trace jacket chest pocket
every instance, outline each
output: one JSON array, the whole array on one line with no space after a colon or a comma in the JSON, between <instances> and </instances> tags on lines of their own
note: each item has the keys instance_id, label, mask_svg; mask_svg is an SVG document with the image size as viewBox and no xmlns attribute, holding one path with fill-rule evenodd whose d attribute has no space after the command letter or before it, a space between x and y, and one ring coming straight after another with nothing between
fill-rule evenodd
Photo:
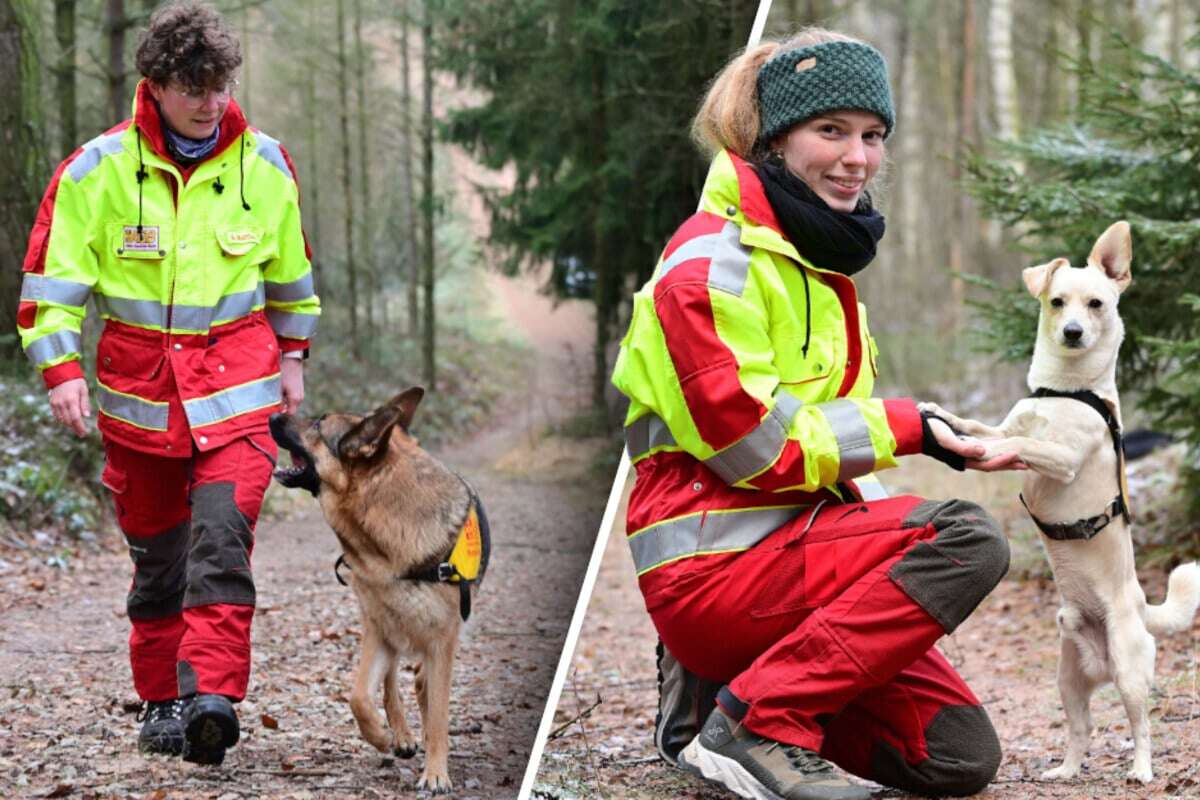
<instances>
[{"instance_id":1,"label":"jacket chest pocket","mask_svg":"<svg viewBox=\"0 0 1200 800\"><path fill-rule=\"evenodd\" d=\"M836 349L829 337L814 335L809 336L806 349L804 335L786 338L776 349L775 362L781 384L792 386L802 386L807 391L818 392L835 372L836 356Z\"/></svg>"},{"instance_id":2,"label":"jacket chest pocket","mask_svg":"<svg viewBox=\"0 0 1200 800\"><path fill-rule=\"evenodd\" d=\"M145 221L140 227L136 224L110 223L106 226L106 255L120 265L134 265L140 262L161 263L173 246L171 226L158 223L154 224Z\"/></svg>"},{"instance_id":3,"label":"jacket chest pocket","mask_svg":"<svg viewBox=\"0 0 1200 800\"><path fill-rule=\"evenodd\" d=\"M227 263L243 262L248 263L257 263L267 260L271 256L268 252L268 238L261 226L249 224L223 224L214 227L215 240L220 254Z\"/></svg>"}]
</instances>

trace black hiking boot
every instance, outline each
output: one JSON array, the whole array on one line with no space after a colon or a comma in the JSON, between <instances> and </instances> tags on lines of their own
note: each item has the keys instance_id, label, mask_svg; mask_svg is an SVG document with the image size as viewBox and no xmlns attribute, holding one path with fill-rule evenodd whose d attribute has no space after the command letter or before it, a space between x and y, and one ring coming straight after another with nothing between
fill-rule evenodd
<instances>
[{"instance_id":1,"label":"black hiking boot","mask_svg":"<svg viewBox=\"0 0 1200 800\"><path fill-rule=\"evenodd\" d=\"M146 701L136 719L143 723L138 736L138 750L144 754L159 754L177 756L182 754L184 747L184 729L183 716L188 703L184 700L178 698L162 701Z\"/></svg>"},{"instance_id":2,"label":"black hiking boot","mask_svg":"<svg viewBox=\"0 0 1200 800\"><path fill-rule=\"evenodd\" d=\"M184 738L183 759L194 763L217 765L222 764L226 749L237 743L240 735L240 729L236 713L231 702L225 696L212 694L197 694L186 708L183 718Z\"/></svg>"}]
</instances>

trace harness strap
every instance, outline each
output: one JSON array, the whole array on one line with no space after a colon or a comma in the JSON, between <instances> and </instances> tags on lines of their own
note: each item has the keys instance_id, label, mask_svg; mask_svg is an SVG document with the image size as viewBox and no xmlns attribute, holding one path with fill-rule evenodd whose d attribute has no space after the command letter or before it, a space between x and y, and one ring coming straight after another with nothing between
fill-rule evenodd
<instances>
[{"instance_id":1,"label":"harness strap","mask_svg":"<svg viewBox=\"0 0 1200 800\"><path fill-rule=\"evenodd\" d=\"M1120 424L1107 404L1093 392L1086 390L1066 392L1039 387L1030 396L1034 398L1058 397L1076 400L1089 406L1103 418L1109 430L1116 458L1117 479L1119 490L1118 498L1119 504L1119 512L1128 525L1132 520L1125 470L1125 456L1123 435Z\"/></svg>"},{"instance_id":2,"label":"harness strap","mask_svg":"<svg viewBox=\"0 0 1200 800\"><path fill-rule=\"evenodd\" d=\"M1125 511L1122 498L1119 494L1101 514L1085 519L1081 519L1071 523L1046 523L1034 515L1024 499L1023 494L1019 494L1019 499L1040 531L1049 538L1060 541L1075 540L1089 540L1098 534L1114 519Z\"/></svg>"},{"instance_id":3,"label":"harness strap","mask_svg":"<svg viewBox=\"0 0 1200 800\"><path fill-rule=\"evenodd\" d=\"M405 575L396 576L396 580L409 580L436 583L456 582L459 588L460 616L465 623L468 619L471 611L470 586L482 577L482 572L474 579L465 578L454 564L449 561L457 542L457 537L449 549L428 567L420 567ZM468 490L469 500L462 520L456 528L461 532L473 511L480 517L481 536L485 535L482 529L486 524L484 515L476 493L467 481L456 474ZM334 570L337 581L344 586L348 585L341 575L340 569L343 565L350 569L343 553L336 561Z\"/></svg>"}]
</instances>

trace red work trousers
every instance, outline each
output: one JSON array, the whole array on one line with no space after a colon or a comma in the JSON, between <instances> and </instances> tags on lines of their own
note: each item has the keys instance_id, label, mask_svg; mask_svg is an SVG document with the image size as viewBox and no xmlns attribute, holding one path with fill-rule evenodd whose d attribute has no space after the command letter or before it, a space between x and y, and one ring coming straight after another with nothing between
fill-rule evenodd
<instances>
[{"instance_id":1,"label":"red work trousers","mask_svg":"<svg viewBox=\"0 0 1200 800\"><path fill-rule=\"evenodd\" d=\"M269 434L254 432L208 452L195 451L190 458L169 458L142 453L111 441L106 442L106 464L102 481L112 494L119 526L126 538L135 568L126 606L132 627L129 643L134 685L141 699L155 701L196 693L222 694L236 701L245 697L250 672L250 633L256 595L250 567L254 528L278 449Z\"/></svg>"},{"instance_id":2,"label":"red work trousers","mask_svg":"<svg viewBox=\"0 0 1200 800\"><path fill-rule=\"evenodd\" d=\"M936 794L968 792L988 783L999 763L999 744L978 699L932 645L961 622L1005 574L1008 564L1008 546L992 519L978 506L960 501L936 503L909 496L865 503L827 505L801 515L744 553L693 557L649 572L640 579L650 613L666 647L686 669L706 679L726 683L716 698L726 712L760 736L817 751L849 771L887 785Z\"/></svg>"}]
</instances>

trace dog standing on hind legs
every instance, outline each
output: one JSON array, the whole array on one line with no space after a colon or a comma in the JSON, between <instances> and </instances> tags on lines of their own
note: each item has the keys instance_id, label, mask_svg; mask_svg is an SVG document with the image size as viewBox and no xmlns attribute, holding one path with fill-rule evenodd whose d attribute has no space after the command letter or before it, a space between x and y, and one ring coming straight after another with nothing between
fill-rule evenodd
<instances>
[{"instance_id":1,"label":"dog standing on hind legs","mask_svg":"<svg viewBox=\"0 0 1200 800\"><path fill-rule=\"evenodd\" d=\"M293 468L276 470L275 477L285 487L307 489L316 496L343 549L343 556L362 615L362 650L349 705L363 737L378 750L407 758L417 754L417 742L407 724L396 675L400 655L415 654L418 662L415 683L426 761L418 787L440 793L452 790L448 771L449 711L452 671L459 630L469 616L473 591L487 568L491 541L483 507L471 486L419 446L407 431L424 390L413 386L366 417L332 413L311 421L280 413L270 417L271 436L292 456ZM382 683L387 727L376 710L374 696Z\"/></svg>"},{"instance_id":2,"label":"dog standing on hind legs","mask_svg":"<svg viewBox=\"0 0 1200 800\"><path fill-rule=\"evenodd\" d=\"M1063 764L1042 774L1044 780L1070 779L1078 775L1092 733L1089 699L1096 688L1113 680L1122 699L1134 741L1133 765L1126 777L1144 783L1153 780L1148 712L1156 652L1155 635L1189 629L1200 601L1200 566L1184 563L1171 572L1166 600L1159 606L1148 605L1136 575L1121 440L1121 414L1115 379L1116 360L1124 329L1117 308L1119 296L1131 282L1131 241L1128 222L1112 224L1097 240L1084 267L1074 269L1064 257L1023 271L1024 284L1042 306L1028 382L1033 395L1018 402L998 427L956 417L930 403L922 406L947 421L959 433L980 437L987 448L984 458L1015 451L1028 466L1021 498L1039 528L1063 603L1056 618L1062 641L1057 681L1068 723L1068 742Z\"/></svg>"}]
</instances>

